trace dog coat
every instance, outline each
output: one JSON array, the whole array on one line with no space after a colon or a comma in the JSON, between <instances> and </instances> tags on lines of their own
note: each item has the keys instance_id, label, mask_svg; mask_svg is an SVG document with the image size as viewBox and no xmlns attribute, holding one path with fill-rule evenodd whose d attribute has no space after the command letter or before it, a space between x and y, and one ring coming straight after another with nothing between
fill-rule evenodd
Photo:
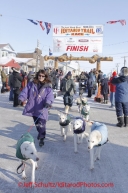
<instances>
[{"instance_id":1,"label":"dog coat","mask_svg":"<svg viewBox=\"0 0 128 193\"><path fill-rule=\"evenodd\" d=\"M85 113L84 108L82 108L81 113L86 119L87 114L88 116L89 114L90 113L86 111Z\"/></svg>"},{"instance_id":2,"label":"dog coat","mask_svg":"<svg viewBox=\"0 0 128 193\"><path fill-rule=\"evenodd\" d=\"M27 133L22 136L21 137L18 141L17 143L16 150L16 157L23 160L27 160L26 157L25 159L21 153L21 151L20 147L22 143L26 141L33 142L34 142L34 139L30 133Z\"/></svg>"},{"instance_id":3,"label":"dog coat","mask_svg":"<svg viewBox=\"0 0 128 193\"><path fill-rule=\"evenodd\" d=\"M65 126L69 125L70 121L71 123L70 117L71 116L67 115L67 120L63 122L59 122L59 123L61 126Z\"/></svg>"},{"instance_id":4,"label":"dog coat","mask_svg":"<svg viewBox=\"0 0 128 193\"><path fill-rule=\"evenodd\" d=\"M98 146L105 145L103 144L107 143L108 139L108 132L107 128L105 124L102 124L98 122L94 122L91 128L91 132L95 130L98 130L101 134L102 138L100 144L99 142Z\"/></svg>"},{"instance_id":5,"label":"dog coat","mask_svg":"<svg viewBox=\"0 0 128 193\"><path fill-rule=\"evenodd\" d=\"M84 122L83 123L82 127L75 130L74 129L74 134L80 134L84 132L86 127L85 121L80 117L76 117L76 119L80 119Z\"/></svg>"}]
</instances>

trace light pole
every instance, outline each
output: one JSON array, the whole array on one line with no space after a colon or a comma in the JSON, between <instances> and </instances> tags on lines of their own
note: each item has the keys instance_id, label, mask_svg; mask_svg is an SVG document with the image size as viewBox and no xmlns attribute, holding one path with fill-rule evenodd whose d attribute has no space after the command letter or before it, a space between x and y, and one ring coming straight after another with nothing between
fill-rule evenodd
<instances>
[{"instance_id":1,"label":"light pole","mask_svg":"<svg viewBox=\"0 0 128 193\"><path fill-rule=\"evenodd\" d=\"M124 66L125 68L126 63L126 59L125 58L128 57L128 56L124 56L120 58L124 58Z\"/></svg>"},{"instance_id":2,"label":"light pole","mask_svg":"<svg viewBox=\"0 0 128 193\"><path fill-rule=\"evenodd\" d=\"M118 68L120 63L118 63L116 64L117 70L117 75L118 73Z\"/></svg>"}]
</instances>

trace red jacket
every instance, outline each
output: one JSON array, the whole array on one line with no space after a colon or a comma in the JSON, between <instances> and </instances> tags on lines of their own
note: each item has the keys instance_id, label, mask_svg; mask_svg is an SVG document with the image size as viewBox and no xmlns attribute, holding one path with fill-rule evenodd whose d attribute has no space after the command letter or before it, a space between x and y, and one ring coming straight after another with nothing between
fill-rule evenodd
<instances>
[{"instance_id":1,"label":"red jacket","mask_svg":"<svg viewBox=\"0 0 128 193\"><path fill-rule=\"evenodd\" d=\"M113 72L112 77L111 77L109 82L108 83L109 87L110 85L110 92L115 92L116 90L116 86L111 83L112 79L117 75L116 72Z\"/></svg>"}]
</instances>

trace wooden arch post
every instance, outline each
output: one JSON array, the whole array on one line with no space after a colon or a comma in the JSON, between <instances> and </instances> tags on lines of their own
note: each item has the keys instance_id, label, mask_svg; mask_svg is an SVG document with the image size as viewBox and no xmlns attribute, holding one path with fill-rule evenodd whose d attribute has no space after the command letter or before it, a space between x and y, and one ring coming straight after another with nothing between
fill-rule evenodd
<instances>
[{"instance_id":1,"label":"wooden arch post","mask_svg":"<svg viewBox=\"0 0 128 193\"><path fill-rule=\"evenodd\" d=\"M58 58L57 57L55 58L54 69L58 69Z\"/></svg>"},{"instance_id":2,"label":"wooden arch post","mask_svg":"<svg viewBox=\"0 0 128 193\"><path fill-rule=\"evenodd\" d=\"M97 65L96 69L97 71L101 70L101 63L100 59L97 59Z\"/></svg>"}]
</instances>

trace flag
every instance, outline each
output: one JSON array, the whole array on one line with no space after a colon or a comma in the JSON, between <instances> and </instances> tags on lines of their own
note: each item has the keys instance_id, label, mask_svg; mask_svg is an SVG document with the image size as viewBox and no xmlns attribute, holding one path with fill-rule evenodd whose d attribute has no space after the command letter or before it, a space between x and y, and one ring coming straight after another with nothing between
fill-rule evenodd
<instances>
[{"instance_id":1,"label":"flag","mask_svg":"<svg viewBox=\"0 0 128 193\"><path fill-rule=\"evenodd\" d=\"M41 25L39 26L43 29L41 30L45 30L44 26L43 25L43 21L36 21Z\"/></svg>"},{"instance_id":2,"label":"flag","mask_svg":"<svg viewBox=\"0 0 128 193\"><path fill-rule=\"evenodd\" d=\"M126 20L119 20L122 25L126 25Z\"/></svg>"},{"instance_id":3,"label":"flag","mask_svg":"<svg viewBox=\"0 0 128 193\"><path fill-rule=\"evenodd\" d=\"M33 23L33 24L38 25L38 23L31 19L26 19L28 20Z\"/></svg>"},{"instance_id":4,"label":"flag","mask_svg":"<svg viewBox=\"0 0 128 193\"><path fill-rule=\"evenodd\" d=\"M113 24L119 22L117 21L109 21L106 23L111 24Z\"/></svg>"},{"instance_id":5,"label":"flag","mask_svg":"<svg viewBox=\"0 0 128 193\"><path fill-rule=\"evenodd\" d=\"M50 31L51 27L51 23L45 22L44 21L47 31L47 35Z\"/></svg>"},{"instance_id":6,"label":"flag","mask_svg":"<svg viewBox=\"0 0 128 193\"><path fill-rule=\"evenodd\" d=\"M115 21L109 21L106 23L110 24L114 24L118 22L119 22L123 25L126 25L126 20L119 20Z\"/></svg>"},{"instance_id":7,"label":"flag","mask_svg":"<svg viewBox=\"0 0 128 193\"><path fill-rule=\"evenodd\" d=\"M49 47L49 56L52 55L51 49Z\"/></svg>"}]
</instances>

